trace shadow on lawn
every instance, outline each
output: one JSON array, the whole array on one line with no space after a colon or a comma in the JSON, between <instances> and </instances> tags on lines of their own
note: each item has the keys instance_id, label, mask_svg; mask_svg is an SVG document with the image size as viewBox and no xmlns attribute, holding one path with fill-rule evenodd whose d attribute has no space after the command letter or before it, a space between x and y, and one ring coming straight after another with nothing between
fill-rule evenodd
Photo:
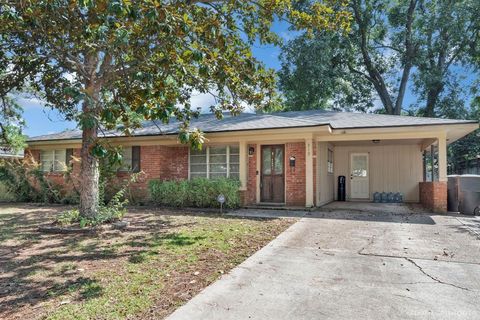
<instances>
[{"instance_id":1,"label":"shadow on lawn","mask_svg":"<svg viewBox=\"0 0 480 320\"><path fill-rule=\"evenodd\" d=\"M128 215L130 226L127 231L110 230L94 236L80 234L42 234L37 231L38 226L51 223L56 213L60 212L66 208L58 207L48 209L24 205L10 206L7 213L3 204L0 208L0 306L0 319L12 315L24 306L33 306L41 302L66 294L77 294L79 301L101 296L105 292L98 281L79 271L86 264L90 270L93 261L106 264L112 260L123 259L135 264L142 263L151 255L158 254L156 247L163 245L170 248L190 246L206 238L201 236L189 236L172 229L194 226L196 222L173 223L163 217L161 212L147 210ZM240 219L231 217L224 217L228 219Z\"/></svg>"}]
</instances>

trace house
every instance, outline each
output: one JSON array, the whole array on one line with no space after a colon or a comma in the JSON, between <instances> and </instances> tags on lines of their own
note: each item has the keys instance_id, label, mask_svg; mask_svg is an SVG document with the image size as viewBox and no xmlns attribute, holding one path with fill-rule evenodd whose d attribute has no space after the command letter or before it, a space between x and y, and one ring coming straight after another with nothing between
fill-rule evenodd
<instances>
[{"instance_id":1,"label":"house","mask_svg":"<svg viewBox=\"0 0 480 320\"><path fill-rule=\"evenodd\" d=\"M112 144L124 146L124 169L131 168L145 172L145 178L137 187L144 192L149 179L175 180L199 177L227 177L238 178L241 182L240 194L244 205L260 204L311 207L323 205L337 198L338 176L346 176L346 201L371 201L374 192L401 192L405 202L420 202L432 210L446 211L447 189L447 145L477 129L479 125L477 121L426 118L313 110L308 111L261 114L244 113L235 117L228 114L220 121L210 114L202 115L191 123L191 128L198 128L205 132L208 140L202 151L194 151L177 141L178 124L174 121L167 125L158 125L152 122L147 122L131 136L127 137L115 132L107 132L105 136ZM63 169L70 156L80 156L81 131L74 130L55 134L33 137L28 142L29 154L39 161L49 177L61 182ZM424 181L423 152L433 145L438 149L438 181Z\"/></svg>"},{"instance_id":2,"label":"house","mask_svg":"<svg viewBox=\"0 0 480 320\"><path fill-rule=\"evenodd\" d=\"M8 148L0 147L0 159L20 159L24 157L24 153L23 150L16 152L13 151Z\"/></svg>"}]
</instances>

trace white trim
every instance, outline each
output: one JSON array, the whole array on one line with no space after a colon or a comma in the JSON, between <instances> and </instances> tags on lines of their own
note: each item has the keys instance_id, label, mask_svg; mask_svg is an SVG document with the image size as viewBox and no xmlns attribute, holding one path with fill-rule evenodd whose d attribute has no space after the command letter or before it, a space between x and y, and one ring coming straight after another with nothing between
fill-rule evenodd
<instances>
[{"instance_id":1,"label":"white trim","mask_svg":"<svg viewBox=\"0 0 480 320\"><path fill-rule=\"evenodd\" d=\"M210 179L211 177L210 164L210 148L215 146L225 148L225 152L226 162L225 161L226 169L226 178L230 178L231 174L230 170L230 166L232 163L230 157L232 154L230 148L238 146L234 143L229 144L222 144L218 145L204 146L205 150L205 154L206 160L205 159L206 169L206 174L205 178ZM189 181L192 178L191 173L191 151L189 148L188 157L188 177ZM239 158L239 162L233 162L233 164L240 166L240 149L238 154ZM224 164L222 163L211 163L214 164ZM238 172L239 178L240 180L240 172ZM221 173L219 172L213 172L216 173Z\"/></svg>"}]
</instances>

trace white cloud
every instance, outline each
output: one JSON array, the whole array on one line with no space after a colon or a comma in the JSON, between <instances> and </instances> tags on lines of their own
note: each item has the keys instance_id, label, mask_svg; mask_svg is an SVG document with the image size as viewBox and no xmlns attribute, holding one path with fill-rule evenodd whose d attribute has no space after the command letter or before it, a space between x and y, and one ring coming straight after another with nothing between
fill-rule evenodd
<instances>
[{"instance_id":1,"label":"white cloud","mask_svg":"<svg viewBox=\"0 0 480 320\"><path fill-rule=\"evenodd\" d=\"M36 97L17 96L17 102L21 105L26 105L30 107L42 107L45 105L45 101L42 100Z\"/></svg>"},{"instance_id":2,"label":"white cloud","mask_svg":"<svg viewBox=\"0 0 480 320\"><path fill-rule=\"evenodd\" d=\"M200 93L196 92L195 94L194 92L190 100L191 101L192 109L195 109L200 108L202 113L208 113L210 110L210 106L214 105L215 103L215 99L213 95L208 93Z\"/></svg>"}]
</instances>

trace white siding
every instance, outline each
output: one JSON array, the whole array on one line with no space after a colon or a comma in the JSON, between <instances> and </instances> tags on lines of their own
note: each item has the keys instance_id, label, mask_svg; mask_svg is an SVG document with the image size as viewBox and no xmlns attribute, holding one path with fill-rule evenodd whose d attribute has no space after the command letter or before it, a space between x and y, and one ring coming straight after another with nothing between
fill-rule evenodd
<instances>
[{"instance_id":1,"label":"white siding","mask_svg":"<svg viewBox=\"0 0 480 320\"><path fill-rule=\"evenodd\" d=\"M334 150L334 147L329 144L325 142L320 142L317 146L317 189L316 187L317 193L316 197L317 201L316 205L320 206L334 200L334 192L333 188L334 184L334 174L328 173L327 163L328 157L328 148ZM334 151L334 161L336 156Z\"/></svg>"}]
</instances>

